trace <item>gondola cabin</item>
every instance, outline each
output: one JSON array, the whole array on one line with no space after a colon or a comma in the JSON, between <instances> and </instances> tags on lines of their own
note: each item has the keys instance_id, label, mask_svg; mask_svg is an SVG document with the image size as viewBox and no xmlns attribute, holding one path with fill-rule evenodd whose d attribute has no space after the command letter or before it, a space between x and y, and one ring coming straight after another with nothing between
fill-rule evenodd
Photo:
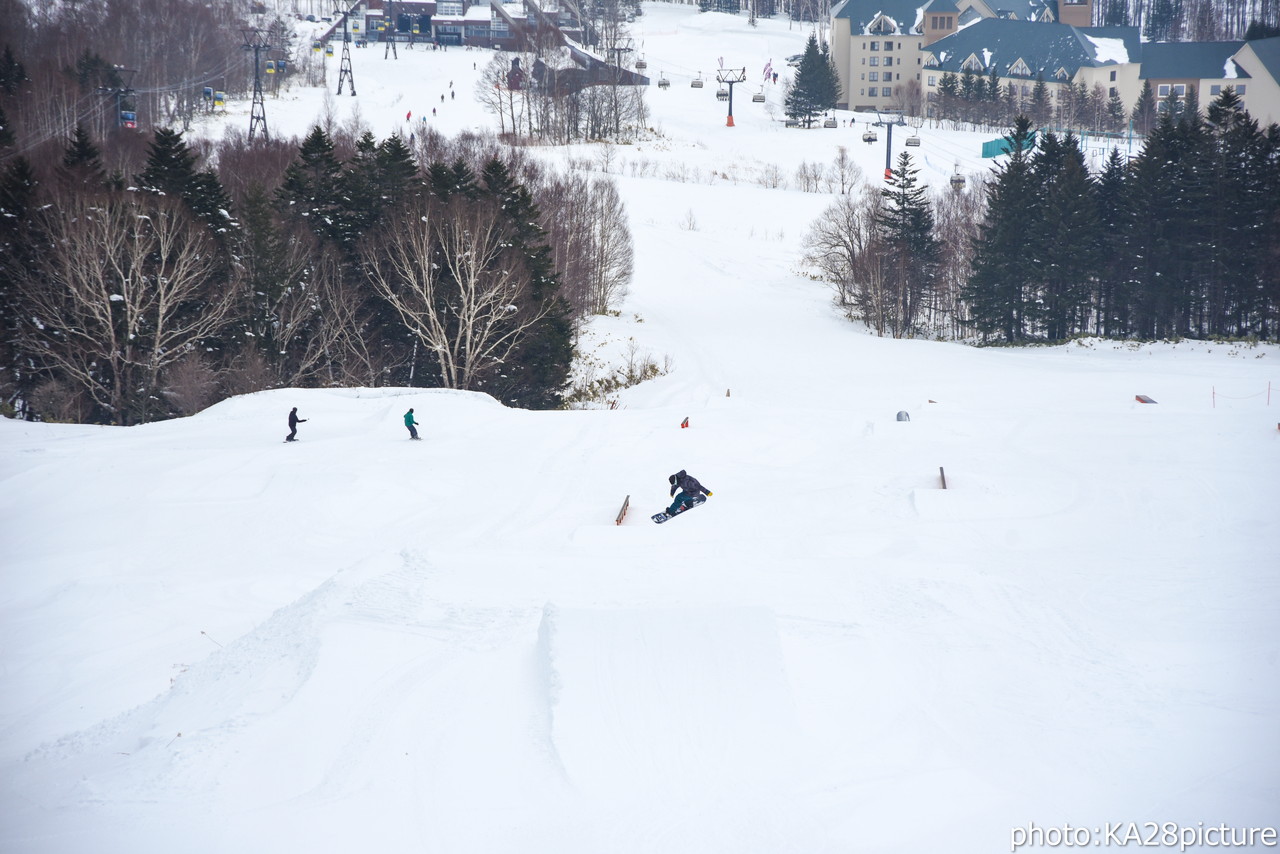
<instances>
[{"instance_id":1,"label":"gondola cabin","mask_svg":"<svg viewBox=\"0 0 1280 854\"><path fill-rule=\"evenodd\" d=\"M285 73L288 69L288 64L287 60L276 60L276 68L278 73Z\"/></svg>"},{"instance_id":2,"label":"gondola cabin","mask_svg":"<svg viewBox=\"0 0 1280 854\"><path fill-rule=\"evenodd\" d=\"M215 91L213 98L213 103L215 107L221 107L225 106L226 98L225 92L219 91Z\"/></svg>"},{"instance_id":3,"label":"gondola cabin","mask_svg":"<svg viewBox=\"0 0 1280 854\"><path fill-rule=\"evenodd\" d=\"M213 87L204 87L202 91L202 97L204 101L209 102L213 100L214 92Z\"/></svg>"},{"instance_id":4,"label":"gondola cabin","mask_svg":"<svg viewBox=\"0 0 1280 854\"><path fill-rule=\"evenodd\" d=\"M314 40L312 44L312 48L313 52L319 52L322 50L323 46L322 42L319 40Z\"/></svg>"},{"instance_id":5,"label":"gondola cabin","mask_svg":"<svg viewBox=\"0 0 1280 854\"><path fill-rule=\"evenodd\" d=\"M125 128L133 129L137 129L137 119L136 112L130 111L120 111L120 125Z\"/></svg>"},{"instance_id":6,"label":"gondola cabin","mask_svg":"<svg viewBox=\"0 0 1280 854\"><path fill-rule=\"evenodd\" d=\"M955 190L963 190L966 185L966 180L964 176L957 173L950 178L951 187Z\"/></svg>"},{"instance_id":7,"label":"gondola cabin","mask_svg":"<svg viewBox=\"0 0 1280 854\"><path fill-rule=\"evenodd\" d=\"M272 60L267 60L265 66L265 70L267 74L272 74L276 73L276 62Z\"/></svg>"},{"instance_id":8,"label":"gondola cabin","mask_svg":"<svg viewBox=\"0 0 1280 854\"><path fill-rule=\"evenodd\" d=\"M326 56L334 56L334 49L332 44L326 44L324 51Z\"/></svg>"}]
</instances>

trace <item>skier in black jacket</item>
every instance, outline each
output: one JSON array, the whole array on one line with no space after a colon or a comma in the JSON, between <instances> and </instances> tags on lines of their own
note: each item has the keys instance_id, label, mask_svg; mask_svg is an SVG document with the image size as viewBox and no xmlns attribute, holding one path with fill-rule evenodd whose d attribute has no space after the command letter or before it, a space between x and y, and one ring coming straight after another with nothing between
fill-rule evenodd
<instances>
[{"instance_id":1,"label":"skier in black jacket","mask_svg":"<svg viewBox=\"0 0 1280 854\"><path fill-rule=\"evenodd\" d=\"M296 441L297 425L304 422L308 419L300 419L297 414L297 407L294 407L289 414L288 419L288 424L290 428L290 432L284 441Z\"/></svg>"},{"instance_id":2,"label":"skier in black jacket","mask_svg":"<svg viewBox=\"0 0 1280 854\"><path fill-rule=\"evenodd\" d=\"M705 493L709 498L713 493L704 487L697 479L687 474L687 470L682 470L668 478L671 486L670 494L675 496L674 503L665 511L668 516L672 516L693 505L694 500L699 494Z\"/></svg>"}]
</instances>

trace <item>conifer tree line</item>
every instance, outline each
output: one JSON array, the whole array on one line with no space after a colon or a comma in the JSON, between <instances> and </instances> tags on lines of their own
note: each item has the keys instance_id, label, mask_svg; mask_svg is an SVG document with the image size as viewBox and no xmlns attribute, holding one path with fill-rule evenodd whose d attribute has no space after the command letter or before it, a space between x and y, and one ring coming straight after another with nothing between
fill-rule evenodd
<instances>
[{"instance_id":1,"label":"conifer tree line","mask_svg":"<svg viewBox=\"0 0 1280 854\"><path fill-rule=\"evenodd\" d=\"M966 192L944 191L930 197L919 187L909 154L902 154L886 189L839 198L811 227L805 239L806 259L832 287L841 310L883 335L961 338L990 343L1055 342L1082 335L1147 340L1179 337L1280 339L1280 125L1261 129L1229 88L1203 113L1175 102L1160 118L1140 153L1129 162L1114 148L1098 174L1090 173L1078 137L1044 132L1032 142L1034 122L1027 116L1018 117L1006 138L1010 154L985 185Z\"/></svg>"},{"instance_id":2,"label":"conifer tree line","mask_svg":"<svg viewBox=\"0 0 1280 854\"><path fill-rule=\"evenodd\" d=\"M378 141L371 133L315 127L304 139L251 143L234 135L202 155L175 130L155 130L140 168L123 176L106 171L101 142L79 127L55 158L0 153L0 294L4 307L4 401L29 418L128 425L188 414L228 396L274 387L397 385L481 390L510 405L547 409L561 405L571 363L576 322L592 313L605 311L623 294L631 272L631 241L624 208L613 184L599 177L555 175L491 137L422 135L413 150L397 135Z\"/></svg>"},{"instance_id":3,"label":"conifer tree line","mask_svg":"<svg viewBox=\"0 0 1280 854\"><path fill-rule=\"evenodd\" d=\"M1042 75L1038 74L1025 96L1021 85L1009 81L1002 86L993 68L989 76L966 70L960 74L946 72L939 79L935 106L937 119L955 126L959 123L987 128L1009 127L1018 115L1028 115L1037 127L1048 126L1100 133L1117 133L1125 130L1131 118L1137 131L1145 133L1154 122L1156 111L1155 99L1148 82L1138 100L1133 105L1126 105L1118 94L1109 96L1099 83L1091 88L1084 83L1064 84L1052 95Z\"/></svg>"}]
</instances>

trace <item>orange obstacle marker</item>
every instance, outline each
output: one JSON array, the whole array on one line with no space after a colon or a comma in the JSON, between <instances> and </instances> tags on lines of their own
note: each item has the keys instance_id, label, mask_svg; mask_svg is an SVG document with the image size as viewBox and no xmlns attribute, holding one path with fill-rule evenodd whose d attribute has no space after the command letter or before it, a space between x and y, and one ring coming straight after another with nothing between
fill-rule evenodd
<instances>
[{"instance_id":1,"label":"orange obstacle marker","mask_svg":"<svg viewBox=\"0 0 1280 854\"><path fill-rule=\"evenodd\" d=\"M687 416L681 423L681 428L689 428L689 419Z\"/></svg>"}]
</instances>

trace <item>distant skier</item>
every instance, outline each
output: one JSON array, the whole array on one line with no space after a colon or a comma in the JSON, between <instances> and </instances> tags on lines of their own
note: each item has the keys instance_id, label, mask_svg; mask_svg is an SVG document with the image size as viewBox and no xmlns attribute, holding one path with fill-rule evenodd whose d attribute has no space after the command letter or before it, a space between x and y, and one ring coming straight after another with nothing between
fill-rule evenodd
<instances>
[{"instance_id":1,"label":"distant skier","mask_svg":"<svg viewBox=\"0 0 1280 854\"><path fill-rule=\"evenodd\" d=\"M417 440L420 438L415 427L419 426L414 417L414 409L410 408L404 416L404 421L405 425L409 431L412 440Z\"/></svg>"},{"instance_id":2,"label":"distant skier","mask_svg":"<svg viewBox=\"0 0 1280 854\"><path fill-rule=\"evenodd\" d=\"M296 441L297 425L304 422L308 419L300 419L297 414L297 406L291 409L288 418L288 423L290 432L284 441Z\"/></svg>"},{"instance_id":3,"label":"distant skier","mask_svg":"<svg viewBox=\"0 0 1280 854\"><path fill-rule=\"evenodd\" d=\"M670 494L675 496L674 503L665 511L668 516L672 516L692 505L697 497L704 492L709 498L713 493L704 487L697 479L687 474L684 469L669 477L669 482L671 486Z\"/></svg>"}]
</instances>

